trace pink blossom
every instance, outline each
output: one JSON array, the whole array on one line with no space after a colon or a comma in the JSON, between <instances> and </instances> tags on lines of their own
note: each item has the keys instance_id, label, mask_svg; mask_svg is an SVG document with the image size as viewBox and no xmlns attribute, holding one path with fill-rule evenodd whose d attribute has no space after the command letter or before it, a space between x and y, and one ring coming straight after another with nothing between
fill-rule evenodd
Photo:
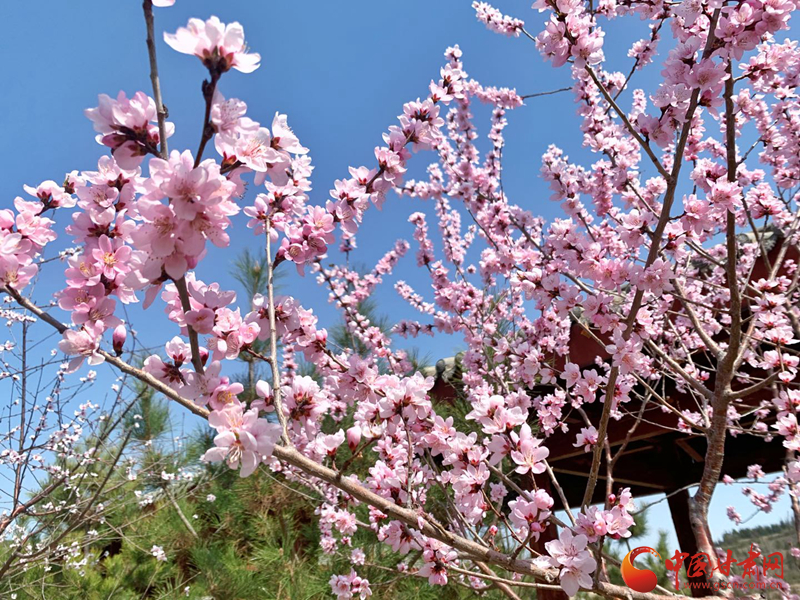
<instances>
[{"instance_id":1,"label":"pink blossom","mask_svg":"<svg viewBox=\"0 0 800 600\"><path fill-rule=\"evenodd\" d=\"M244 387L241 383L235 382L229 384L221 383L213 391L210 398L209 403L212 409L217 411L222 410L226 407L233 404L239 404L238 395L244 393Z\"/></svg>"},{"instance_id":2,"label":"pink blossom","mask_svg":"<svg viewBox=\"0 0 800 600\"><path fill-rule=\"evenodd\" d=\"M282 158L280 153L272 147L272 138L269 129L261 126L259 129L248 135L240 137L236 144L235 150L238 160L251 169L258 172L266 172L271 165L275 163L281 162Z\"/></svg>"},{"instance_id":3,"label":"pink blossom","mask_svg":"<svg viewBox=\"0 0 800 600\"><path fill-rule=\"evenodd\" d=\"M98 244L98 248L92 251L92 256L100 268L100 273L108 279L113 281L117 276L126 274L130 269L128 262L131 255L131 248L121 244L114 245L106 235L100 237Z\"/></svg>"},{"instance_id":4,"label":"pink blossom","mask_svg":"<svg viewBox=\"0 0 800 600\"><path fill-rule=\"evenodd\" d=\"M362 434L361 429L358 425L354 425L346 430L346 436L349 449L354 452L358 445L361 439Z\"/></svg>"},{"instance_id":5,"label":"pink blossom","mask_svg":"<svg viewBox=\"0 0 800 600\"><path fill-rule=\"evenodd\" d=\"M545 547L550 556L549 561L552 566L560 569L560 583L563 590L570 596L575 596L581 587L588 589L592 587L591 573L597 568L597 562L586 548L588 539L583 535L574 535L569 529L564 528L559 535L559 539L546 542Z\"/></svg>"},{"instance_id":6,"label":"pink blossom","mask_svg":"<svg viewBox=\"0 0 800 600\"><path fill-rule=\"evenodd\" d=\"M62 257L65 284L55 297L73 324L59 344L75 370L83 361L102 362L105 333L118 357L129 351L118 303L162 304L165 351L145 357L143 371L206 414L217 435L204 457L249 475L263 462L294 483L307 481L303 462L271 456L283 427L272 422L280 405L293 451L342 473L316 481L321 550L362 565L366 555L353 547L361 522L393 551L422 559L402 562L397 570L444 586L461 555L429 534L431 499L447 501L434 517L454 537L473 529L500 553L515 552L499 543L504 519L516 538L537 540L552 519L553 499L543 488L511 495L501 480L512 474L528 479L547 471L548 439L572 439L578 454L597 448L600 408L583 405L604 402L613 423L636 415L656 388L703 399L722 386L734 391L725 415L728 434L779 440L791 454L800 451L800 393L793 388L800 366L793 323L797 306L796 189L800 176L796 105L798 49L783 33L797 4L787 0L732 3L717 11L695 0L671 4L535 0L534 9L544 13L538 31L528 35L522 21L479 1L472 4L480 21L496 33L533 36L540 54L570 78L566 105L574 105L584 150L571 157L551 143L542 155L541 174L561 212L543 217L502 180L510 113L526 99L513 89L487 86L469 77L459 47L450 47L426 94L403 104L396 121L382 132L367 164L352 166L334 182L324 203L310 202L312 160L281 112L266 127L249 118L245 102L221 95L218 78L229 70L254 71L261 58L247 51L241 25L194 19L165 40L177 51L198 56L210 72L202 90L206 106L202 147L213 137L219 158L175 150L163 159L155 102L145 94L104 96L86 112L107 151L94 169L43 182L0 211L0 281L8 292L5 314L12 328L29 316L14 307L15 292ZM229 244L240 199L249 228L268 242L272 268L311 271L341 318L348 348L340 348L318 315L296 297L257 293L247 298L196 278L194 271L212 273L206 255ZM559 571L561 586L571 595L590 587L598 566L588 545L630 537L636 512L630 490L624 487L600 505L583 507L533 564ZM393 277L412 244L367 235L378 261L359 269L357 236L363 225L379 228L366 214L392 200L394 190L411 216L398 222L410 237L425 285ZM255 358L275 337L280 360L274 373L278 388L258 379L253 398L231 377L232 361L250 350ZM437 364L432 378L417 372L413 355L393 336L451 335L464 351ZM604 56L604 20L634 15L651 25L628 52L632 65L615 65ZM390 276L400 297L414 312L388 332L364 310ZM667 425L686 434L720 435L712 405L700 402L669 416ZM760 492L744 486L748 501L765 513L800 479L800 468L794 460ZM352 572L330 578L331 588L339 598L368 597L370 583ZM433 396L452 387L468 407L465 420L446 416ZM417 513L416 523L402 523L377 499L362 510L352 487ZM660 79L642 87L628 79L652 61L661 46ZM732 292L742 293L744 330L740 340L732 340ZM736 349L735 373L714 372L710 361ZM364 471L358 477L341 454L345 441ZM427 149L434 162L424 171L414 153ZM52 246L61 223L72 240ZM766 477L755 463L746 470L750 479ZM728 132L744 141L737 150L728 148ZM734 97L725 99L727 78L735 77ZM53 441L66 444L73 431L65 428ZM17 450L6 457L12 466L25 460ZM739 398L749 388L773 395ZM352 127L343 122L336 135L347 138ZM477 114L489 116L485 132L476 121ZM457 579L483 591L472 576Z\"/></svg>"},{"instance_id":7,"label":"pink blossom","mask_svg":"<svg viewBox=\"0 0 800 600\"><path fill-rule=\"evenodd\" d=\"M308 149L299 144L299 140L287 123L287 116L276 112L272 124L272 137L271 146L277 150L293 154L306 154Z\"/></svg>"},{"instance_id":8,"label":"pink blossom","mask_svg":"<svg viewBox=\"0 0 800 600\"><path fill-rule=\"evenodd\" d=\"M447 565L457 560L457 553L445 545L433 539L428 539L425 544L422 555L424 562L423 566L418 570L418 575L422 577L427 577L428 581L431 585L446 585L448 581L447 570Z\"/></svg>"},{"instance_id":9,"label":"pink blossom","mask_svg":"<svg viewBox=\"0 0 800 600\"><path fill-rule=\"evenodd\" d=\"M83 328L79 330L68 329L64 331L63 338L58 344L60 350L68 355L78 355L70 360L67 372L74 372L79 368L85 359L88 359L88 363L91 365L101 364L105 360L103 356L98 353L99 347L99 340L92 329Z\"/></svg>"},{"instance_id":10,"label":"pink blossom","mask_svg":"<svg viewBox=\"0 0 800 600\"><path fill-rule=\"evenodd\" d=\"M725 65L722 62L716 63L711 59L706 59L701 61L692 68L687 78L687 82L693 87L698 89L702 92L715 88L721 89L721 84L727 77Z\"/></svg>"},{"instance_id":11,"label":"pink blossom","mask_svg":"<svg viewBox=\"0 0 800 600\"><path fill-rule=\"evenodd\" d=\"M259 67L261 56L257 53L247 53L243 28L238 22L224 25L217 17L213 16L206 21L194 18L190 19L186 27L181 27L173 34L164 33L164 41L177 52L196 55L212 73L219 75L233 68L244 73L251 73Z\"/></svg>"},{"instance_id":12,"label":"pink blossom","mask_svg":"<svg viewBox=\"0 0 800 600\"><path fill-rule=\"evenodd\" d=\"M583 446L585 452L589 452L597 442L598 438L598 433L594 425L587 428L582 428L576 438L576 442L572 445L575 447L579 447Z\"/></svg>"},{"instance_id":13,"label":"pink blossom","mask_svg":"<svg viewBox=\"0 0 800 600\"><path fill-rule=\"evenodd\" d=\"M273 448L280 435L280 425L259 418L256 410L244 411L240 403L231 403L221 410L214 410L209 417L209 425L219 431L214 440L215 447L208 449L201 459L208 462L225 461L230 469L237 469L241 463L240 477L246 477L253 473L262 459L270 456Z\"/></svg>"},{"instance_id":14,"label":"pink blossom","mask_svg":"<svg viewBox=\"0 0 800 600\"><path fill-rule=\"evenodd\" d=\"M25 185L23 187L27 193L39 199L42 203L45 210L52 208L71 208L75 206L77 200L63 188L65 187L50 180L41 183L35 188Z\"/></svg>"},{"instance_id":15,"label":"pink blossom","mask_svg":"<svg viewBox=\"0 0 800 600\"><path fill-rule=\"evenodd\" d=\"M373 594L370 588L369 581L358 576L353 569L348 575L333 575L329 581L332 591L338 600L350 600L356 598L360 600L364 600Z\"/></svg>"},{"instance_id":16,"label":"pink blossom","mask_svg":"<svg viewBox=\"0 0 800 600\"><path fill-rule=\"evenodd\" d=\"M122 354L124 345L127 337L127 332L126 328L124 324L120 324L114 329L112 338L113 349L117 356Z\"/></svg>"},{"instance_id":17,"label":"pink blossom","mask_svg":"<svg viewBox=\"0 0 800 600\"><path fill-rule=\"evenodd\" d=\"M185 371L180 369L180 365L178 365L173 362L164 362L158 355L151 355L145 359L143 367L144 371L150 374L157 379L168 385L174 389L179 389L185 385L186 381L186 375Z\"/></svg>"},{"instance_id":18,"label":"pink blossom","mask_svg":"<svg viewBox=\"0 0 800 600\"><path fill-rule=\"evenodd\" d=\"M366 557L364 551L360 548L354 548L351 552L350 558L352 563L356 565L363 565L365 561Z\"/></svg>"},{"instance_id":19,"label":"pink blossom","mask_svg":"<svg viewBox=\"0 0 800 600\"><path fill-rule=\"evenodd\" d=\"M523 474L530 472L537 474L543 473L546 469L544 461L549 454L549 449L541 446L541 440L533 437L530 426L525 422L521 428L517 444L517 450L511 450L511 459L518 465L514 471Z\"/></svg>"},{"instance_id":20,"label":"pink blossom","mask_svg":"<svg viewBox=\"0 0 800 600\"><path fill-rule=\"evenodd\" d=\"M551 514L549 510L553 503L552 499L543 490L539 490L531 501L520 497L508 503L511 510L509 517L512 524L517 531L521 533L522 537L526 538L530 535L533 540L538 540L540 535L547 528L547 520Z\"/></svg>"},{"instance_id":21,"label":"pink blossom","mask_svg":"<svg viewBox=\"0 0 800 600\"><path fill-rule=\"evenodd\" d=\"M168 559L162 547L154 544L151 550L151 555L156 558L159 562L166 562Z\"/></svg>"},{"instance_id":22,"label":"pink blossom","mask_svg":"<svg viewBox=\"0 0 800 600\"><path fill-rule=\"evenodd\" d=\"M766 476L760 464L754 464L747 467L747 477L751 479L758 479L762 478Z\"/></svg>"},{"instance_id":23,"label":"pink blossom","mask_svg":"<svg viewBox=\"0 0 800 600\"><path fill-rule=\"evenodd\" d=\"M9 285L15 289L21 290L27 286L30 281L38 272L38 266L34 264L23 265L17 256L9 256L0 259L0 281L4 285Z\"/></svg>"},{"instance_id":24,"label":"pink blossom","mask_svg":"<svg viewBox=\"0 0 800 600\"><path fill-rule=\"evenodd\" d=\"M508 491L506 487L501 483L490 483L490 498L492 502L499 503L507 495Z\"/></svg>"},{"instance_id":25,"label":"pink blossom","mask_svg":"<svg viewBox=\"0 0 800 600\"><path fill-rule=\"evenodd\" d=\"M736 510L733 506L726 507L726 512L727 516L733 523L737 525L742 522L742 518L740 514Z\"/></svg>"},{"instance_id":26,"label":"pink blossom","mask_svg":"<svg viewBox=\"0 0 800 600\"><path fill-rule=\"evenodd\" d=\"M111 148L116 161L122 169L134 169L140 164L147 153L154 153L159 141L158 127L154 123L156 119L156 109L154 101L142 92L137 92L130 100L122 90L115 100L104 94L100 94L98 108L86 109L85 114L93 122L95 131L99 133L96 141ZM167 137L172 134L174 128L170 123L167 128Z\"/></svg>"},{"instance_id":27,"label":"pink blossom","mask_svg":"<svg viewBox=\"0 0 800 600\"><path fill-rule=\"evenodd\" d=\"M334 434L317 434L316 443L320 451L330 456L334 456L338 448L344 443L345 437L345 432L340 429Z\"/></svg>"}]
</instances>

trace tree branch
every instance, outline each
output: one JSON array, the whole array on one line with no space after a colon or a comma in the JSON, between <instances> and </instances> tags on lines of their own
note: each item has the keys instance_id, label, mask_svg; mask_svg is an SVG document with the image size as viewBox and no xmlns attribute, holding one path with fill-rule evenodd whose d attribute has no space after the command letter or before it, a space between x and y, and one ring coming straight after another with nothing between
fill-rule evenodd
<instances>
[{"instance_id":1,"label":"tree branch","mask_svg":"<svg viewBox=\"0 0 800 600\"><path fill-rule=\"evenodd\" d=\"M168 113L163 104L162 100L156 55L156 50L154 38L154 24L152 0L143 0L143 7L147 31L147 44L150 67L150 75L156 108L158 123L160 147L159 154L162 159L167 159L168 155L166 128L166 118Z\"/></svg>"}]
</instances>

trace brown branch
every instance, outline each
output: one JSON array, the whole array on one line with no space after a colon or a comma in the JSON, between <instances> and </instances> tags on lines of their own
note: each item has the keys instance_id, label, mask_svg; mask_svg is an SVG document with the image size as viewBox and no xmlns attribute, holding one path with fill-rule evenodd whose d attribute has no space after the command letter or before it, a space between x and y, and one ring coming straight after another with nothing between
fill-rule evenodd
<instances>
[{"instance_id":1,"label":"brown branch","mask_svg":"<svg viewBox=\"0 0 800 600\"><path fill-rule=\"evenodd\" d=\"M621 119L625 127L631 135L645 152L660 174L668 181L670 180L670 175L656 156L649 144L634 127L626 115L611 96L592 68L587 65L585 69L605 99Z\"/></svg>"},{"instance_id":2,"label":"brown branch","mask_svg":"<svg viewBox=\"0 0 800 600\"><path fill-rule=\"evenodd\" d=\"M147 44L150 67L150 77L153 90L158 122L160 147L159 154L162 159L167 159L168 153L166 129L166 125L165 121L168 113L163 104L162 100L156 56L156 50L154 38L154 25L152 0L143 0L143 7L147 31Z\"/></svg>"},{"instance_id":3,"label":"brown branch","mask_svg":"<svg viewBox=\"0 0 800 600\"><path fill-rule=\"evenodd\" d=\"M197 333L190 324L185 323L188 333L192 355L191 360L196 372L202 375L204 371L202 358L199 349L199 339ZM178 279L173 280L177 289L184 315L184 320L191 309L191 305L185 276Z\"/></svg>"},{"instance_id":4,"label":"brown branch","mask_svg":"<svg viewBox=\"0 0 800 600\"><path fill-rule=\"evenodd\" d=\"M18 452L21 456L24 455L24 447L26 435L25 427L25 423L27 396L27 382L28 378L27 359L28 350L27 347L27 335L28 323L23 321L22 326L21 385L19 439L19 447ZM15 479L13 495L13 504L16 506L19 502L20 494L27 463L27 461L19 463L15 471Z\"/></svg>"},{"instance_id":5,"label":"brown branch","mask_svg":"<svg viewBox=\"0 0 800 600\"><path fill-rule=\"evenodd\" d=\"M727 410L731 400L731 384L736 366L736 361L742 342L742 301L738 285L737 266L737 247L735 215L729 211L726 219L727 282L730 293L730 313L731 319L729 343L724 355L718 362L713 397L711 401L712 410L711 425L707 430L708 442L702 476L697 490L689 501L689 517L699 550L708 554L710 558L712 576L708 579L722 578L715 569L717 561L707 517L708 509L722 469L728 416ZM726 130L727 178L729 182L736 182L736 132L733 95L734 89L731 60L727 65L728 78L724 88Z\"/></svg>"},{"instance_id":6,"label":"brown branch","mask_svg":"<svg viewBox=\"0 0 800 600\"><path fill-rule=\"evenodd\" d=\"M190 400L182 397L171 388L148 373L131 365L115 355L99 348L98 353L109 363L117 368L122 372L132 376L179 403L197 415L207 418L209 413L207 409L200 407ZM7 293L21 306L55 328L61 334L69 328L42 309L38 307L13 288L8 286L0 287L0 291Z\"/></svg>"},{"instance_id":7,"label":"brown branch","mask_svg":"<svg viewBox=\"0 0 800 600\"><path fill-rule=\"evenodd\" d=\"M711 337L702 325L690 302L686 297L686 293L677 277L674 281L674 287L678 290L679 296L675 295L680 301L688 317L692 323L696 331L703 342L713 353L719 354L720 350L718 345Z\"/></svg>"},{"instance_id":8,"label":"brown branch","mask_svg":"<svg viewBox=\"0 0 800 600\"><path fill-rule=\"evenodd\" d=\"M545 459L544 463L546 468L546 471L561 501L565 511L574 527L576 523L576 520L571 512L570 507L562 487L558 482L556 477L549 463Z\"/></svg>"},{"instance_id":9,"label":"brown branch","mask_svg":"<svg viewBox=\"0 0 800 600\"><path fill-rule=\"evenodd\" d=\"M196 168L201 162L205 147L208 142L213 136L215 132L210 116L213 102L213 98L220 75L215 71L210 72L210 80L204 80L202 86L202 91L205 103L205 109L201 139L195 158L194 167Z\"/></svg>"},{"instance_id":10,"label":"brown branch","mask_svg":"<svg viewBox=\"0 0 800 600\"><path fill-rule=\"evenodd\" d=\"M280 370L277 358L277 348L278 344L277 337L274 294L274 265L271 256L271 248L270 233L269 228L266 232L266 249L268 276L268 315L270 327L270 351L269 362L272 374L273 401L282 429L282 437L285 444L289 447L294 447L288 435L288 422L281 396L280 381Z\"/></svg>"},{"instance_id":11,"label":"brown branch","mask_svg":"<svg viewBox=\"0 0 800 600\"><path fill-rule=\"evenodd\" d=\"M75 520L76 525L66 528L43 548L38 549L34 552L25 556L27 561L42 555L53 548L73 530L77 524L81 523L89 510L96 502L112 475L116 466L119 461L132 434L132 429L126 435L121 443L120 447L105 476L95 492ZM10 555L4 564L0 568L0 577L1 579L18 555L14 550Z\"/></svg>"},{"instance_id":12,"label":"brown branch","mask_svg":"<svg viewBox=\"0 0 800 600\"><path fill-rule=\"evenodd\" d=\"M484 563L479 561L475 561L475 565L483 572L483 575L475 575L493 582L496 587L505 595L512 600L522 600L519 595L515 592L509 586L514 584L515 582L497 577L493 570Z\"/></svg>"},{"instance_id":13,"label":"brown branch","mask_svg":"<svg viewBox=\"0 0 800 600\"><path fill-rule=\"evenodd\" d=\"M497 583L501 583L507 586L513 586L529 588L557 590L561 590L561 586L549 584L540 584L531 582L515 581L490 575L489 573L478 573L457 567L453 566L447 566L448 570L465 575L478 578ZM481 563L475 563L480 568ZM519 598L515 593L513 598Z\"/></svg>"},{"instance_id":14,"label":"brown branch","mask_svg":"<svg viewBox=\"0 0 800 600\"><path fill-rule=\"evenodd\" d=\"M690 132L694 114L699 104L700 90L696 87L692 93L684 120L684 125L675 152L672 170L666 178L668 186L665 195L661 214L655 230L645 265L645 270L654 262L660 251L659 247L666 227L670 220L671 210L683 161L683 156ZM593 495L599 473L603 449L603 441L606 436L619 369L616 365L611 369L606 390L605 401L598 429L598 442L594 450L589 478L581 506L587 506ZM623 337L625 341L629 339L639 310L641 306L644 293L641 289L637 289L629 312ZM715 31L721 10L716 9L709 25L709 32L703 55L705 59L710 55L715 38ZM587 67L594 80L597 76Z\"/></svg>"},{"instance_id":15,"label":"brown branch","mask_svg":"<svg viewBox=\"0 0 800 600\"><path fill-rule=\"evenodd\" d=\"M152 0L143 0L143 8L147 29L147 44L150 67L150 75L156 107L158 121L160 144L159 156L163 159L168 159L168 152L165 120L167 113L162 101L156 54L156 50L154 38L154 25ZM204 370L199 352L199 345L197 333L187 324L192 352L192 362L195 369L199 374L203 374ZM184 276L175 282L185 315L190 309L189 299ZM206 122L208 121L210 110L210 103L206 110ZM195 166L199 161L199 156Z\"/></svg>"},{"instance_id":16,"label":"brown branch","mask_svg":"<svg viewBox=\"0 0 800 600\"><path fill-rule=\"evenodd\" d=\"M734 391L729 394L729 398L732 400L742 399L770 385L778 378L779 374L776 372L771 374L767 377L756 383L746 388L740 390Z\"/></svg>"}]
</instances>

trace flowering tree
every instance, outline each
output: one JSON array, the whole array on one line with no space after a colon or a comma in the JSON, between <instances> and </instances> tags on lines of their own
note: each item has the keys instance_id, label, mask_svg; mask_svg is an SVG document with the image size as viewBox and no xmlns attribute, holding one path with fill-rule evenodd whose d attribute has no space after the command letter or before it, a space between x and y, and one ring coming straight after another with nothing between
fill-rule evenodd
<instances>
[{"instance_id":1,"label":"flowering tree","mask_svg":"<svg viewBox=\"0 0 800 600\"><path fill-rule=\"evenodd\" d=\"M247 118L245 102L224 97L219 83L231 68L249 74L261 59L247 48L241 25L194 19L164 40L176 51L199 58L209 71L202 88L205 106L198 149L168 152L172 131L161 97L154 40L153 7L175 2L144 0L153 93L101 95L98 107L85 111L107 152L95 171L71 172L62 186L47 180L0 214L2 289L17 305L59 331L71 371L105 362L206 419L217 435L204 457L248 476L262 466L320 493L319 519L324 548L348 547L357 528L367 528L394 550L414 557L397 568L442 586L453 577L479 590L491 585L513 599L521 588L589 590L607 597L655 599L668 591L638 592L608 582L604 542L628 536L634 507L629 490L610 490L604 505L591 505L600 474L611 483L615 461L607 436L609 421L630 418L632 431L653 409L671 415L669 430L689 432L707 440L702 477L690 501L690 520L697 548L708 556L711 583L726 580L707 525L709 504L724 468L726 435L783 439L787 471L772 484L797 498L800 394L796 387L797 339L800 120L796 91L800 60L795 43L780 37L796 4L788 0L641 2L637 0L537 0L541 32L533 36L522 22L476 1L476 14L492 31L531 40L553 67L570 70L585 145L599 156L591 166L575 165L553 144L542 158L542 173L565 214L549 224L505 197L501 181L505 114L525 101L513 90L488 87L468 77L458 47L447 48L444 65L425 98L409 102L375 151L375 164L351 168L319 205L311 202L311 158L280 113L268 127ZM367 275L320 263L338 236L341 252L350 255L364 212L395 193L432 201L442 240L438 259L424 213L411 214L418 264L430 273L431 300L401 281L394 287L422 316L396 326L399 335L461 334L467 346L461 365L470 410L463 424L444 417L431 400L432 379L414 371L407 355L357 310L411 246L399 241ZM206 245L228 246L232 217L242 210L267 252L267 293L238 300L202 272ZM66 232L80 249L69 261L58 305L71 316L67 328L25 294L44 249L56 236L48 212L74 210ZM344 316L347 331L365 352L337 349L302 299L274 293L274 270L290 266L314 272ZM586 426L571 433L592 458L581 505L570 507L548 459L548 436L569 428L566 415L580 414ZM161 305L172 328L162 352L148 356L141 370L122 358L129 326L120 319L121 305L141 301L153 312ZM631 63L611 71L603 56L603 19L648 20L650 33L630 49ZM255 400L225 375L225 363L243 354L270 366L270 380L257 382ZM661 36L670 31L658 87L634 90L634 76L654 61ZM491 105L490 152L480 154L470 106L475 101ZM354 570L330 580L339 598L370 596L370 583ZM588 365L572 361L571 331L576 327L600 349ZM404 181L408 161L421 150L436 156L425 181ZM298 374L299 357L314 366L320 381ZM690 398L692 409L678 408L667 388ZM560 533L537 550L536 543L552 524ZM364 477L354 474L353 461L367 461ZM261 193L247 200L245 184L251 181ZM446 510L432 511L433 497L443 500ZM594 422L586 408L603 404ZM557 518L554 494L566 516Z\"/></svg>"}]
</instances>

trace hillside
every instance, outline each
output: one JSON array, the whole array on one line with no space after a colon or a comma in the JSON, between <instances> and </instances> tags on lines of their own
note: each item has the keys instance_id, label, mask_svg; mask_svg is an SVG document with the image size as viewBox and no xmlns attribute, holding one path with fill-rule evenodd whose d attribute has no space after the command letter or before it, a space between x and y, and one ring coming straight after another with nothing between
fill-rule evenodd
<instances>
[{"instance_id":1,"label":"hillside","mask_svg":"<svg viewBox=\"0 0 800 600\"><path fill-rule=\"evenodd\" d=\"M723 535L716 545L725 550L732 550L734 558L738 561L744 560L747 556L751 543L757 544L761 550L762 556L778 552L782 553L784 558L784 579L793 585L800 585L800 561L792 557L790 553L791 546L796 545L797 539L791 519L787 517L784 521L773 525L739 528Z\"/></svg>"}]
</instances>

